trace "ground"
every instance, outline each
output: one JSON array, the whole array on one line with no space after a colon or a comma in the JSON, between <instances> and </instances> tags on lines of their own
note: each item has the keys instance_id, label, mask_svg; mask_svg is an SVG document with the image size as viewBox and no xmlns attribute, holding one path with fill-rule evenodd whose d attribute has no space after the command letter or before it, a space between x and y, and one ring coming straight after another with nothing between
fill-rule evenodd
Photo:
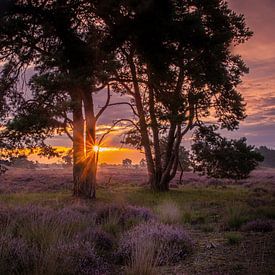
<instances>
[{"instance_id":1,"label":"ground","mask_svg":"<svg viewBox=\"0 0 275 275\"><path fill-rule=\"evenodd\" d=\"M28 205L39 205L53 209L61 209L69 206L84 207L91 212L105 205L116 205L144 207L151 209L162 223L182 226L193 241L193 247L192 252L182 260L174 264L157 267L157 274L275 274L275 234L274 230L275 212L275 170L269 169L260 170L253 172L250 178L239 182L235 182L227 180L216 180L200 177L190 172L185 173L182 186L177 184L178 179L174 179L171 191L167 193L152 193L146 185L146 171L141 169L116 167L99 168L97 202L78 201L71 196L72 182L70 169L58 170L34 170L12 169L0 178L0 197L1 207L7 207L11 209L15 207L24 207ZM118 229L109 221L101 227L118 238L123 230ZM123 266L117 266L112 273L119 274L138 274L133 272L126 271ZM151 272L145 274L155 274Z\"/></svg>"}]
</instances>

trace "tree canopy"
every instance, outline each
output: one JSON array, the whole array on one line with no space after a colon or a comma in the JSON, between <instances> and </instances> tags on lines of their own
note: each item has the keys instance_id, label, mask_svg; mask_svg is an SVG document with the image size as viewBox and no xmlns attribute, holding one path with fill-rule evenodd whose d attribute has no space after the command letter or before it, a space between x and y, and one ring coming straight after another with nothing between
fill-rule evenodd
<instances>
[{"instance_id":1,"label":"tree canopy","mask_svg":"<svg viewBox=\"0 0 275 275\"><path fill-rule=\"evenodd\" d=\"M232 52L232 47L246 41L252 34L245 24L244 16L237 14L230 9L225 1L214 0L206 1L109 1L110 6L104 4L100 14L110 29L111 34L123 43L117 48L116 55L120 65L116 73L116 83L112 84L115 91L128 94L132 99L131 103L135 116L135 120L130 122L133 126L125 140L129 144L144 148L148 169L149 178L152 188L165 191L169 189L169 183L176 173L179 159L179 148L182 140L186 133L197 127L201 127L211 119L215 123L221 127L230 130L237 129L239 122L245 118L245 104L242 95L236 90L242 76L249 71L240 57ZM160 143L164 137L167 141L164 159Z\"/></svg>"}]
</instances>

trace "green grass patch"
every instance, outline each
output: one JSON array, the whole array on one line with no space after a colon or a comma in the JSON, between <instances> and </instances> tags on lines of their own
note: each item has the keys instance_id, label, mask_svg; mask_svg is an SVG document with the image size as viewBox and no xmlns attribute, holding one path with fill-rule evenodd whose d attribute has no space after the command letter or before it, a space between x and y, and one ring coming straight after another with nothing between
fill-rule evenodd
<instances>
[{"instance_id":1,"label":"green grass patch","mask_svg":"<svg viewBox=\"0 0 275 275\"><path fill-rule=\"evenodd\" d=\"M8 205L16 205L37 204L42 204L55 205L57 206L61 204L61 205L65 203L65 204L72 200L72 196L70 192L43 192L39 193L24 193L4 194L0 194L0 201Z\"/></svg>"}]
</instances>

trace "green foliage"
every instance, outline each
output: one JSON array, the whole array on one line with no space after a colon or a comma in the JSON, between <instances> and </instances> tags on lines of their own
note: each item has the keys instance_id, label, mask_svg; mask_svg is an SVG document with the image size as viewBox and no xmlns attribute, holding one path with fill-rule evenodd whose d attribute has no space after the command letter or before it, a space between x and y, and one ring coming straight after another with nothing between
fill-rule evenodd
<instances>
[{"instance_id":1,"label":"green foliage","mask_svg":"<svg viewBox=\"0 0 275 275\"><path fill-rule=\"evenodd\" d=\"M214 131L218 129L212 125L208 127L203 127L196 131L194 138L194 143L192 146L192 163L194 170L215 178L228 178L237 180L247 178L252 170L253 170L258 166L259 162L263 161L263 157L259 153L255 151L253 146L247 145L245 137L238 140L228 140Z\"/></svg>"}]
</instances>

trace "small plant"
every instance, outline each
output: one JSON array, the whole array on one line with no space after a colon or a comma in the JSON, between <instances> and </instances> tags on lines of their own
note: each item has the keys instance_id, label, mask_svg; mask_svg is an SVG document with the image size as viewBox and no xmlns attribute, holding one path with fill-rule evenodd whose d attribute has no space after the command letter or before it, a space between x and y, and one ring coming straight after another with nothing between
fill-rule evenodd
<instances>
[{"instance_id":1,"label":"small plant","mask_svg":"<svg viewBox=\"0 0 275 275\"><path fill-rule=\"evenodd\" d=\"M157 251L158 246L156 242L154 240L150 239L145 239L140 242L134 244L132 248L131 253L130 259L125 271L127 275L156 275L158 274L157 265L159 260L158 259L158 255L154 252Z\"/></svg>"},{"instance_id":2,"label":"small plant","mask_svg":"<svg viewBox=\"0 0 275 275\"><path fill-rule=\"evenodd\" d=\"M170 224L179 223L182 217L182 213L178 206L175 202L170 201L166 201L158 206L156 210L162 222Z\"/></svg>"},{"instance_id":3,"label":"small plant","mask_svg":"<svg viewBox=\"0 0 275 275\"><path fill-rule=\"evenodd\" d=\"M247 212L245 208L244 208L240 205L233 205L233 206L228 208L227 210L226 217L226 225L227 229L235 230L240 228L243 224L249 220L249 217Z\"/></svg>"},{"instance_id":4,"label":"small plant","mask_svg":"<svg viewBox=\"0 0 275 275\"><path fill-rule=\"evenodd\" d=\"M103 224L104 228L109 232L115 235L122 229L129 228L141 222L153 220L155 217L151 210L146 208L126 205L127 206L112 205L110 206L104 206L98 210L95 216L95 221L99 224Z\"/></svg>"},{"instance_id":5,"label":"small plant","mask_svg":"<svg viewBox=\"0 0 275 275\"><path fill-rule=\"evenodd\" d=\"M266 220L259 219L252 221L248 222L241 227L241 230L245 232L269 232L273 231L273 225L271 221L270 220Z\"/></svg>"},{"instance_id":6,"label":"small plant","mask_svg":"<svg viewBox=\"0 0 275 275\"><path fill-rule=\"evenodd\" d=\"M105 253L110 252L113 250L115 244L114 243L114 238L109 234L99 228L96 229L92 228L88 228L77 236L77 240L84 242L88 242L94 246L97 252L101 253Z\"/></svg>"},{"instance_id":7,"label":"small plant","mask_svg":"<svg viewBox=\"0 0 275 275\"><path fill-rule=\"evenodd\" d=\"M134 247L139 243L144 242L149 239L159 244L159 245L156 249L155 253L159 255L158 260L158 264L161 265L176 263L191 253L193 244L190 238L184 230L179 226L175 226L163 224L155 222L147 223L140 224L124 234L121 238L119 244L117 255L119 261L124 261L130 258Z\"/></svg>"},{"instance_id":8,"label":"small plant","mask_svg":"<svg viewBox=\"0 0 275 275\"><path fill-rule=\"evenodd\" d=\"M86 242L79 242L77 241L69 243L60 243L50 252L56 256L55 261L54 267L55 269L54 274L105 274L108 269L108 265L96 252L94 248L90 243Z\"/></svg>"},{"instance_id":9,"label":"small plant","mask_svg":"<svg viewBox=\"0 0 275 275\"><path fill-rule=\"evenodd\" d=\"M232 245L238 244L241 241L242 237L239 233L235 232L227 232L225 236L227 244Z\"/></svg>"}]
</instances>

